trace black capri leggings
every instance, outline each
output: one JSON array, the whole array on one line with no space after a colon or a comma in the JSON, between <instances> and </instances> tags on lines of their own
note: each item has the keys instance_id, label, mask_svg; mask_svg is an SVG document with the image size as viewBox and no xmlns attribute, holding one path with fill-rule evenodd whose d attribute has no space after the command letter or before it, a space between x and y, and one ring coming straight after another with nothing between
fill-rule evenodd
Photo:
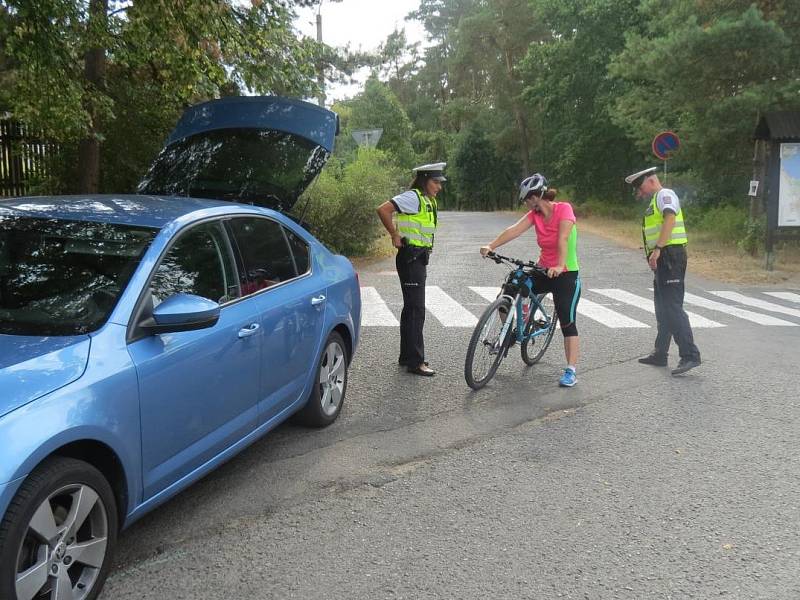
<instances>
[{"instance_id":1,"label":"black capri leggings","mask_svg":"<svg viewBox=\"0 0 800 600\"><path fill-rule=\"evenodd\" d=\"M553 293L553 298L563 336L566 337L579 336L576 324L576 311L581 292L581 282L578 271L566 271L559 276L551 279L544 274L537 272L533 272L534 282L534 290L537 294L549 292Z\"/></svg>"}]
</instances>

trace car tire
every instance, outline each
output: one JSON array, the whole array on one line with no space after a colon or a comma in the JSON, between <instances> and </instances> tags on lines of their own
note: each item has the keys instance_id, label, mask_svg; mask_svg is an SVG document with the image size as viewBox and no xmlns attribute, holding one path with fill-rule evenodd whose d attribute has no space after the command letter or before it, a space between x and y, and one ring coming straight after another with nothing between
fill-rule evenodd
<instances>
[{"instance_id":1,"label":"car tire","mask_svg":"<svg viewBox=\"0 0 800 600\"><path fill-rule=\"evenodd\" d=\"M12 600L23 598L59 597L57 586L70 585L73 591L72 596L77 600L92 600L99 594L110 569L117 537L118 521L115 497L109 483L99 471L84 461L62 457L52 457L44 462L27 477L12 500L0 524L0 598ZM48 589L55 593L46 594Z\"/></svg>"},{"instance_id":2,"label":"car tire","mask_svg":"<svg viewBox=\"0 0 800 600\"><path fill-rule=\"evenodd\" d=\"M344 403L348 379L348 361L347 348L340 334L334 331L328 336L319 359L311 391L306 405L298 414L298 422L311 427L326 427L337 419Z\"/></svg>"}]
</instances>

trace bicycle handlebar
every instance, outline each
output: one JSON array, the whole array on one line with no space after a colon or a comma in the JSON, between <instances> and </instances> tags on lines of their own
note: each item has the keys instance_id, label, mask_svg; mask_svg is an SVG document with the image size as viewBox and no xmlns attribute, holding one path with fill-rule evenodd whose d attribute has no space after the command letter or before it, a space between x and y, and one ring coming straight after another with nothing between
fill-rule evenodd
<instances>
[{"instance_id":1,"label":"bicycle handlebar","mask_svg":"<svg viewBox=\"0 0 800 600\"><path fill-rule=\"evenodd\" d=\"M529 261L523 261L518 259L497 254L493 251L489 251L486 255L486 257L491 259L501 265L503 262L515 265L521 268L526 267L542 273L547 273L547 269L539 266L533 262Z\"/></svg>"}]
</instances>

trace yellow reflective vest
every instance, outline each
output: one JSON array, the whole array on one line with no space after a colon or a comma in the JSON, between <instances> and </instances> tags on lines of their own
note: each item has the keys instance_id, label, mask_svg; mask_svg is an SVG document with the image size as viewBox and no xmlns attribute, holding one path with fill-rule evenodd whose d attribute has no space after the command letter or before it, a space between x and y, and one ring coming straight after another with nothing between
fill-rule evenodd
<instances>
[{"instance_id":1,"label":"yellow reflective vest","mask_svg":"<svg viewBox=\"0 0 800 600\"><path fill-rule=\"evenodd\" d=\"M408 245L428 248L432 248L437 224L437 203L435 197L428 197L423 195L419 189L413 189L419 200L420 210L414 214L408 214L398 213L396 221L397 229L401 237L406 238Z\"/></svg>"},{"instance_id":2,"label":"yellow reflective vest","mask_svg":"<svg viewBox=\"0 0 800 600\"><path fill-rule=\"evenodd\" d=\"M643 218L642 227L643 238L646 255L650 255L654 249L659 237L664 221L663 214L658 210L657 201L658 192L653 196L646 212ZM684 222L682 208L676 213L674 226L671 232L670 238L664 245L681 245L686 244L688 240Z\"/></svg>"}]
</instances>

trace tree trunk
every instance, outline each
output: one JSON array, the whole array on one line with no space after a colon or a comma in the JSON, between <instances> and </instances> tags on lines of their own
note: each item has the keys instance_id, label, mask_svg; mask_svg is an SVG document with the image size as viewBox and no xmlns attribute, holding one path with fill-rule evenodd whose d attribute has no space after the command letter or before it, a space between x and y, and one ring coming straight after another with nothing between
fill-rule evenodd
<instances>
[{"instance_id":1,"label":"tree trunk","mask_svg":"<svg viewBox=\"0 0 800 600\"><path fill-rule=\"evenodd\" d=\"M511 101L514 115L518 130L520 147L520 157L525 177L530 174L530 145L527 127L527 123L518 96L519 92L517 82L514 73L513 58L507 49L504 53L506 70L509 81L509 86L512 92Z\"/></svg>"},{"instance_id":2,"label":"tree trunk","mask_svg":"<svg viewBox=\"0 0 800 600\"><path fill-rule=\"evenodd\" d=\"M80 141L78 151L78 193L95 193L99 192L100 170L100 144L98 138L99 130L95 108L90 101L88 109L90 120L90 127L86 138ZM106 66L105 48L91 47L85 55L85 73L87 92L90 95L103 91ZM88 28L90 33L107 29L108 0L90 0Z\"/></svg>"}]
</instances>

